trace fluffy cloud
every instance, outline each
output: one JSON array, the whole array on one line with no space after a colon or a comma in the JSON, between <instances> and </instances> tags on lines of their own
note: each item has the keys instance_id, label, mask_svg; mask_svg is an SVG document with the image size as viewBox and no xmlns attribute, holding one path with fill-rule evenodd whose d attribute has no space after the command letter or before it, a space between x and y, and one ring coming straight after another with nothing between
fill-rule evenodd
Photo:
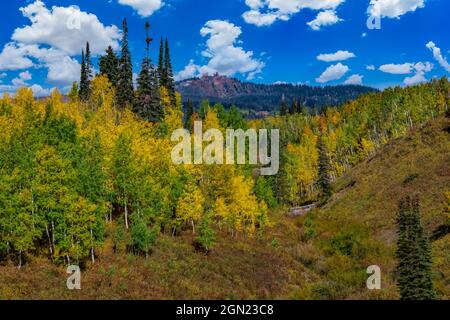
<instances>
[{"instance_id":1,"label":"fluffy cloud","mask_svg":"<svg viewBox=\"0 0 450 320\"><path fill-rule=\"evenodd\" d=\"M0 85L0 93L8 92L13 94L17 90L22 87L29 87L33 92L36 97L41 97L50 95L50 94L53 89L48 89L44 88L40 85L34 84L30 86L27 82L32 79L32 75L28 70L23 72L19 73L18 77L14 78L9 85Z\"/></svg>"},{"instance_id":2,"label":"fluffy cloud","mask_svg":"<svg viewBox=\"0 0 450 320\"><path fill-rule=\"evenodd\" d=\"M110 44L114 49L118 49L118 40L120 37L120 30L115 26L104 26L94 14L90 14L82 11L76 6L62 7L53 6L50 11L42 1L38 0L25 7L19 8L23 15L31 21L31 25L16 29L12 36L12 40L25 44L38 44L47 45L71 55L77 55L85 45L86 41L90 41L92 53L97 54L102 53Z\"/></svg>"},{"instance_id":3,"label":"fluffy cloud","mask_svg":"<svg viewBox=\"0 0 450 320\"><path fill-rule=\"evenodd\" d=\"M245 51L242 47L236 46L238 39L242 32L240 27L226 21L218 20L212 20L207 22L200 32L203 37L209 37L206 43L206 49L201 53L203 57L209 60L207 64L202 66L197 65L191 60L184 70L180 71L176 77L179 80L202 75L207 74L211 75L217 73L228 76L239 74L246 76L248 80L253 79L255 75L261 72L265 65L263 62L253 57L253 51Z\"/></svg>"},{"instance_id":4,"label":"fluffy cloud","mask_svg":"<svg viewBox=\"0 0 450 320\"><path fill-rule=\"evenodd\" d=\"M33 61L26 56L26 49L23 48L23 46L18 46L13 43L7 43L0 54L0 70L16 70L25 69L33 66Z\"/></svg>"},{"instance_id":5,"label":"fluffy cloud","mask_svg":"<svg viewBox=\"0 0 450 320\"><path fill-rule=\"evenodd\" d=\"M424 63L420 62L413 66L415 73L414 75L410 77L406 77L404 80L405 85L413 85L428 81L426 80L425 74L433 69L433 65L431 63L427 62Z\"/></svg>"},{"instance_id":6,"label":"fluffy cloud","mask_svg":"<svg viewBox=\"0 0 450 320\"><path fill-rule=\"evenodd\" d=\"M147 17L151 16L154 12L158 10L164 6L164 2L161 0L119 0L118 2L121 4L130 6L135 10L137 11L139 15L143 17Z\"/></svg>"},{"instance_id":7,"label":"fluffy cloud","mask_svg":"<svg viewBox=\"0 0 450 320\"><path fill-rule=\"evenodd\" d=\"M431 41L425 46L432 51L434 57L443 68L448 72L450 72L450 65L446 59L444 57L441 52L441 50L440 48L436 46L434 42Z\"/></svg>"},{"instance_id":8,"label":"fluffy cloud","mask_svg":"<svg viewBox=\"0 0 450 320\"><path fill-rule=\"evenodd\" d=\"M311 27L311 29L315 30L316 31L320 30L323 26L327 26L332 25L344 20L339 18L334 10L327 10L318 13L317 17L313 20L307 23L307 25Z\"/></svg>"},{"instance_id":9,"label":"fluffy cloud","mask_svg":"<svg viewBox=\"0 0 450 320\"><path fill-rule=\"evenodd\" d=\"M325 83L327 82L341 79L349 70L348 66L341 64L343 63L337 63L339 64L332 65L325 70L320 76L320 77L316 78L316 82L321 83Z\"/></svg>"},{"instance_id":10,"label":"fluffy cloud","mask_svg":"<svg viewBox=\"0 0 450 320\"><path fill-rule=\"evenodd\" d=\"M373 71L377 70L375 69L377 68L373 65L366 65L366 70Z\"/></svg>"},{"instance_id":11,"label":"fluffy cloud","mask_svg":"<svg viewBox=\"0 0 450 320\"><path fill-rule=\"evenodd\" d=\"M30 45L9 43L4 48L0 56L0 70L15 70L26 69L33 66L37 68L46 67L48 70L47 79L51 84L66 86L79 79L80 69L80 65L78 61L68 56L62 51L52 48L41 48L35 44Z\"/></svg>"},{"instance_id":12,"label":"fluffy cloud","mask_svg":"<svg viewBox=\"0 0 450 320\"><path fill-rule=\"evenodd\" d=\"M344 82L344 84L349 85L362 85L363 77L362 75L356 74L351 76Z\"/></svg>"},{"instance_id":13,"label":"fluffy cloud","mask_svg":"<svg viewBox=\"0 0 450 320\"><path fill-rule=\"evenodd\" d=\"M321 54L317 56L317 59L320 61L331 62L343 61L356 57L354 53L347 51L338 50L337 52L328 54Z\"/></svg>"},{"instance_id":14,"label":"fluffy cloud","mask_svg":"<svg viewBox=\"0 0 450 320\"><path fill-rule=\"evenodd\" d=\"M315 30L319 30L321 26L335 24L341 20L337 16L335 11L339 5L346 1L344 0L246 0L245 3L251 9L244 13L243 17L246 22L258 26L269 26L279 20L283 21L287 21L294 15L298 13L303 9L308 9L318 11L320 11L316 19L307 24Z\"/></svg>"},{"instance_id":15,"label":"fluffy cloud","mask_svg":"<svg viewBox=\"0 0 450 320\"><path fill-rule=\"evenodd\" d=\"M378 16L390 18L398 18L403 15L409 12L413 12L420 8L423 8L425 5L425 0L371 0L369 5L368 12L369 16Z\"/></svg>"},{"instance_id":16,"label":"fluffy cloud","mask_svg":"<svg viewBox=\"0 0 450 320\"><path fill-rule=\"evenodd\" d=\"M433 68L433 64L426 62L419 62L417 63L391 64L388 64L380 66L379 70L383 72L392 74L401 75L411 74L414 73L414 75L404 79L404 84L408 85L412 85L428 81L425 76L427 72L430 72Z\"/></svg>"},{"instance_id":17,"label":"fluffy cloud","mask_svg":"<svg viewBox=\"0 0 450 320\"><path fill-rule=\"evenodd\" d=\"M0 54L0 70L24 70L32 67L48 69L47 80L51 84L64 87L79 79L80 65L72 56L78 56L85 45L86 41L90 42L91 51L94 55L103 52L107 45L117 49L121 31L115 26L104 26L95 15L81 11L77 6L62 7L54 6L49 10L41 0L37 0L19 9L23 15L31 21L30 25L18 28L14 32L12 36L12 42L6 44ZM41 87L35 86L36 91L45 92Z\"/></svg>"},{"instance_id":18,"label":"fluffy cloud","mask_svg":"<svg viewBox=\"0 0 450 320\"><path fill-rule=\"evenodd\" d=\"M412 72L414 64L410 63L406 63L402 64L386 64L379 67L379 70L386 73L395 74L399 75L400 74L409 74Z\"/></svg>"}]
</instances>

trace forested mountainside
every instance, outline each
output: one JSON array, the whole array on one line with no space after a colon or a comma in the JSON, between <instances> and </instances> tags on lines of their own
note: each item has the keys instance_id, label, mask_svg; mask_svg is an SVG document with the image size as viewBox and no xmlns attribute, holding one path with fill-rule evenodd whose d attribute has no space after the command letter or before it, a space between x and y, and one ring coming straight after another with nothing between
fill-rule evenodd
<instances>
[{"instance_id":1,"label":"forested mountainside","mask_svg":"<svg viewBox=\"0 0 450 320\"><path fill-rule=\"evenodd\" d=\"M199 105L203 100L209 100L211 104L220 103L226 106L236 105L238 108L248 110L274 112L278 111L283 97L288 104L295 100L300 102L304 106L308 108L316 108L320 109L326 106L337 106L354 99L363 94L377 90L363 86L348 85L319 87L313 87L305 85L279 84L258 84L247 82L242 82L236 79L218 75L213 76L206 76L177 82L176 87L183 97L183 101L192 100L195 105Z\"/></svg>"},{"instance_id":2,"label":"forested mountainside","mask_svg":"<svg viewBox=\"0 0 450 320\"><path fill-rule=\"evenodd\" d=\"M12 298L55 294L54 298L71 296L56 290L38 293L49 285L65 286L59 277L68 264L79 264L85 270L87 290L71 297L124 297L209 298L306 297L334 298L358 294L359 286L364 271L356 268L361 265L375 263L365 253L378 248L361 245L363 237L349 225L336 230L315 220L303 221L300 227L285 217L285 208L305 203L318 202L327 207L327 201L337 196L332 185L354 166L383 150L385 145L445 113L449 105L449 81L445 78L413 87L391 89L367 94L338 108L330 108L317 115L301 112L251 121L236 117L236 110L227 111L219 106L205 106L202 113L193 113L184 124L180 94L172 96L165 86L160 87L159 120L148 121L153 114L141 114L139 108L121 107L115 88L105 75L98 75L89 84L89 95L81 96L74 89L67 103L56 90L47 100L35 101L31 89L22 88L13 98L6 94L0 101L0 261L0 296ZM231 127L281 129L281 167L277 176L254 179L252 165L175 165L171 159L171 132L184 126L192 131L192 121L202 119L204 128L222 129ZM311 261L302 259L299 230L306 232L307 250L319 252L318 265L312 268ZM362 190L350 203L361 210L373 195ZM436 201L434 208L444 207L444 198L434 197L421 202ZM390 298L398 297L395 287L378 293ZM434 226L442 223L441 213L433 211ZM322 254L335 256L323 264ZM436 152L445 154L447 148L444 143ZM434 264L443 272L445 267L440 260ZM348 282L352 284L347 291L340 287ZM393 171L386 179L397 179ZM448 186L444 173L444 182L435 185ZM335 214L346 215L344 209ZM443 140L442 132L436 139Z\"/></svg>"},{"instance_id":3,"label":"forested mountainside","mask_svg":"<svg viewBox=\"0 0 450 320\"><path fill-rule=\"evenodd\" d=\"M348 171L334 182L335 194L324 207L311 211L306 217L290 218L282 208L270 212L271 225L256 237L237 234L232 239L226 230L214 227L215 245L208 255L195 250L191 243L195 241L195 235L188 231L173 236L169 233L160 235L149 256L127 254L124 246L118 246L113 235L116 228L113 223L106 225L106 238L96 253L96 264L88 264L82 272L82 290L69 291L65 286L66 271L63 266L52 263L47 257L38 255L28 256L26 265L19 269L13 263L3 260L0 264L0 299L28 298L33 299L399 299L399 293L395 283L395 219L398 201L403 195L418 191L422 200L421 210L426 231L432 238L434 282L440 299L450 299L448 283L449 275L450 234L439 234L442 225L449 225L450 203L450 184L449 151L450 137L450 119L441 116L419 128L414 126L405 136L391 141L364 161ZM366 267L374 264L380 265L382 272L382 290L366 290Z\"/></svg>"}]
</instances>

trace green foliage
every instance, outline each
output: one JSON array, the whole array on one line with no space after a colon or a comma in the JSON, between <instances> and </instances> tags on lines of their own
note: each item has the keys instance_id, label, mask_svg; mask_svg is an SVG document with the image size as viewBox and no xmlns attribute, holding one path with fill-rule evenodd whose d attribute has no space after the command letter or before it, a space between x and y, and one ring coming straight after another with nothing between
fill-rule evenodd
<instances>
[{"instance_id":1,"label":"green foliage","mask_svg":"<svg viewBox=\"0 0 450 320\"><path fill-rule=\"evenodd\" d=\"M160 231L158 226L149 229L146 223L142 217L136 212L131 216L132 225L131 228L131 244L135 251L144 253L147 256L156 242L158 235Z\"/></svg>"},{"instance_id":2,"label":"green foliage","mask_svg":"<svg viewBox=\"0 0 450 320\"><path fill-rule=\"evenodd\" d=\"M431 251L428 239L425 235L421 222L419 200L417 196L413 197L408 196L401 200L399 206L399 211L397 219L398 233L397 250L396 254L398 262L397 270L398 276L398 284L401 296L403 300L428 300L436 298L436 294L433 288L431 269L432 265L431 260Z\"/></svg>"},{"instance_id":3,"label":"green foliage","mask_svg":"<svg viewBox=\"0 0 450 320\"><path fill-rule=\"evenodd\" d=\"M198 227L198 234L196 238L195 239L195 243L197 248L206 252L207 253L213 248L215 241L215 234L212 228L211 227L211 215L209 214L205 214L205 215L200 223Z\"/></svg>"},{"instance_id":4,"label":"green foliage","mask_svg":"<svg viewBox=\"0 0 450 320\"><path fill-rule=\"evenodd\" d=\"M115 88L117 87L119 72L120 61L116 54L111 46L107 47L105 55L101 56L99 60L99 63L100 73L106 75L108 78L110 82Z\"/></svg>"},{"instance_id":5,"label":"green foliage","mask_svg":"<svg viewBox=\"0 0 450 320\"><path fill-rule=\"evenodd\" d=\"M122 42L121 55L119 63L119 69L117 81L117 102L120 108L123 109L127 106L132 106L134 99L133 72L132 68L131 55L129 48L128 37L128 28L126 18L123 22L122 38Z\"/></svg>"},{"instance_id":6,"label":"green foliage","mask_svg":"<svg viewBox=\"0 0 450 320\"><path fill-rule=\"evenodd\" d=\"M160 122L164 116L164 109L161 101L157 70L156 70L149 57L149 49L150 39L148 35L148 27L147 30L147 52L141 65L141 70L137 80L138 86L136 94L136 98L133 107L133 111L143 119L153 122Z\"/></svg>"}]
</instances>

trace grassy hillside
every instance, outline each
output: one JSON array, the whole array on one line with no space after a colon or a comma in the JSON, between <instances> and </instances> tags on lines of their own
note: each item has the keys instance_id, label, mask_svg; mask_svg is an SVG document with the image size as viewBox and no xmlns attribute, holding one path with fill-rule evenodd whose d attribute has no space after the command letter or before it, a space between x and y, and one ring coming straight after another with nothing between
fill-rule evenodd
<instances>
[{"instance_id":1,"label":"grassy hillside","mask_svg":"<svg viewBox=\"0 0 450 320\"><path fill-rule=\"evenodd\" d=\"M217 245L209 255L197 252L191 244L195 238L187 231L176 237L162 235L149 258L114 251L112 237L108 237L104 248L100 251L95 265L87 264L82 276L82 291L67 291L65 268L56 266L44 258L30 256L28 263L19 270L10 262L4 261L0 268L0 299L34 298L65 299L117 299L121 298L138 299L216 299L221 298L232 299L277 298L292 299L399 298L393 274L395 242L395 218L399 197L415 191L421 195L423 220L429 235L449 218L444 212L445 202L444 192L450 190L450 118L439 117L422 128L413 130L406 136L387 144L373 156L349 171L335 183L336 194L324 207L311 212L308 216L294 219L286 217L282 211L271 214L272 227L263 234L252 238L239 236L232 241L226 232L217 229ZM441 298L449 298L450 234L433 242L435 282ZM368 291L365 286L367 266L377 264L383 271L381 291Z\"/></svg>"},{"instance_id":2,"label":"grassy hillside","mask_svg":"<svg viewBox=\"0 0 450 320\"><path fill-rule=\"evenodd\" d=\"M401 197L414 193L420 194L422 221L428 234L432 235L438 228L448 222L449 216L445 213L446 199L444 193L450 189L450 119L442 117L432 121L422 128L413 130L404 137L389 143L373 156L348 172L343 178L339 179L335 187L337 192L331 201L321 209L314 212L308 217L310 226L308 231L318 235L310 241L323 252L331 289L329 293L341 297L361 298L368 295L367 289L358 290L359 283L356 279L368 277L364 274L366 266L379 265L383 272L381 297L398 298L394 280L396 231L395 224L397 206ZM450 298L450 234L433 242L434 268L435 282L441 298Z\"/></svg>"}]
</instances>

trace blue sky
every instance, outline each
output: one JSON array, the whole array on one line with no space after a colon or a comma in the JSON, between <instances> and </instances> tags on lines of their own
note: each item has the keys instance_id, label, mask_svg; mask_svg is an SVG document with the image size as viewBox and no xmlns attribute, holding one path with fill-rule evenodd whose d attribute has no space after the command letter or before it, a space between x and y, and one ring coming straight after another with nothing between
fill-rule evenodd
<instances>
[{"instance_id":1,"label":"blue sky","mask_svg":"<svg viewBox=\"0 0 450 320\"><path fill-rule=\"evenodd\" d=\"M121 24L123 17L128 19L135 74L139 72L139 66L144 50L144 22L148 19L152 25L151 36L156 40L152 46L152 59L156 61L160 37L169 37L174 68L179 79L217 72L244 80L266 83L285 82L315 85L334 85L346 83L362 84L382 88L394 85L409 85L450 74L450 38L448 32L448 17L450 6L449 0L377 0L339 0L88 0L9 0L0 2L0 18L2 22L0 37L0 92L13 91L24 85L32 86L37 95L45 95L55 86L65 91L71 82L78 79L80 54L84 42L89 40L98 55L108 45L119 46ZM369 29L366 23L369 17L381 22L381 29Z\"/></svg>"}]
</instances>

